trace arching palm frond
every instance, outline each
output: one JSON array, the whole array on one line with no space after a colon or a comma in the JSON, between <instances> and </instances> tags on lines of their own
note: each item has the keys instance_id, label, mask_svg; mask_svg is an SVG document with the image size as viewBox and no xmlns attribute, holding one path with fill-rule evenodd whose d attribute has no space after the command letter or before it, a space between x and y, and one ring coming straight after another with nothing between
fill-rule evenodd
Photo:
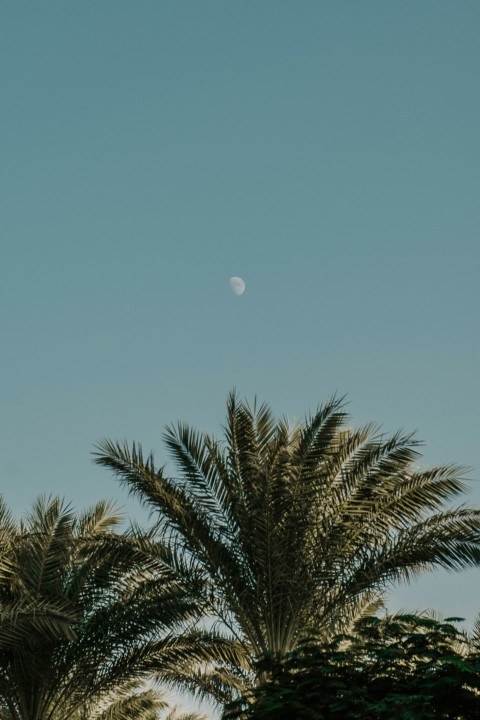
<instances>
[{"instance_id":1,"label":"arching palm frond","mask_svg":"<svg viewBox=\"0 0 480 720\"><path fill-rule=\"evenodd\" d=\"M165 718L165 720L206 720L206 716L201 714L186 712L188 713L184 713L175 707Z\"/></svg>"},{"instance_id":2,"label":"arching palm frond","mask_svg":"<svg viewBox=\"0 0 480 720\"><path fill-rule=\"evenodd\" d=\"M159 720L161 713L168 708L168 704L162 694L152 689L148 689L141 692L133 692L107 700L102 703L96 703L88 709L87 715L89 720Z\"/></svg>"}]
</instances>

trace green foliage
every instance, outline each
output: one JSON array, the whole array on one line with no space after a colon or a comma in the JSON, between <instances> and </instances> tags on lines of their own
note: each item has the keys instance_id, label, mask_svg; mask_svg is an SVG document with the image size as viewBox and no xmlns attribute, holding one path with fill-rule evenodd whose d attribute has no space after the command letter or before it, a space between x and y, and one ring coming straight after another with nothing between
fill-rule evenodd
<instances>
[{"instance_id":1,"label":"green foliage","mask_svg":"<svg viewBox=\"0 0 480 720\"><path fill-rule=\"evenodd\" d=\"M385 619L369 618L358 623L355 635L342 635L325 645L311 640L283 658L271 656L264 658L257 666L260 682L247 696L229 706L223 716L225 720L347 720L351 719L380 720L433 720L438 718L453 720L470 720L480 716L480 657L464 636L449 622L439 622L430 618L414 616L399 616Z\"/></svg>"},{"instance_id":2,"label":"green foliage","mask_svg":"<svg viewBox=\"0 0 480 720\"><path fill-rule=\"evenodd\" d=\"M164 438L179 475L171 477L155 465L153 455L144 458L141 447L104 441L98 448L97 461L111 470L158 515L158 533L170 551L166 561L185 577L195 576L201 604L242 643L248 663L268 653L284 655L294 649L314 628L325 638L347 626L362 608L395 582L409 580L427 569L446 567L455 570L480 563L480 510L449 507L452 500L464 491L461 467L451 466L418 469L418 443L411 435L398 433L386 438L372 425L352 429L340 400L334 398L296 426L284 419L276 420L267 405L251 406L229 395L225 431L222 441L182 424L167 428ZM237 686L243 680L237 673Z\"/></svg>"},{"instance_id":3,"label":"green foliage","mask_svg":"<svg viewBox=\"0 0 480 720\"><path fill-rule=\"evenodd\" d=\"M207 634L188 628L198 614L198 605L175 574L161 559L161 547L149 537L132 532L120 534L114 530L121 519L107 503L101 503L77 517L57 499L38 501L27 518L18 524L12 520L3 504L0 509L0 717L19 720L85 720L101 716L106 720L123 720L135 716L151 720L160 707L158 698L138 691L144 679L152 677L182 686L191 684L198 669L222 656L222 642Z\"/></svg>"}]
</instances>

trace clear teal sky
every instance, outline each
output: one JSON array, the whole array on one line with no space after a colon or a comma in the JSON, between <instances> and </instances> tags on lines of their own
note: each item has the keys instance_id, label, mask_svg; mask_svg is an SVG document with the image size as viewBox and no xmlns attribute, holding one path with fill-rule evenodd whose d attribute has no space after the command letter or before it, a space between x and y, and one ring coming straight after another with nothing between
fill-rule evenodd
<instances>
[{"instance_id":1,"label":"clear teal sky","mask_svg":"<svg viewBox=\"0 0 480 720\"><path fill-rule=\"evenodd\" d=\"M263 0L247 2L200 0L21 2L6 0L0 6L0 300L0 487L16 512L22 512L38 493L60 493L80 508L102 497L115 497L134 514L139 508L105 471L90 464L92 445L104 436L140 440L164 462L160 431L167 422L182 419L214 432L221 426L227 392L235 385L240 395L268 400L278 413L298 417L335 392L347 393L354 421L377 420L387 431L416 429L425 442L425 463L457 462L472 466L471 480L480 477L479 414L480 46L480 2L476 0ZM395 595L391 606L427 607L472 618L480 611L480 570L456 576L440 574ZM227 283L232 274L243 277L248 287L243 297L234 296ZM480 485L473 483L468 502L480 504Z\"/></svg>"}]
</instances>

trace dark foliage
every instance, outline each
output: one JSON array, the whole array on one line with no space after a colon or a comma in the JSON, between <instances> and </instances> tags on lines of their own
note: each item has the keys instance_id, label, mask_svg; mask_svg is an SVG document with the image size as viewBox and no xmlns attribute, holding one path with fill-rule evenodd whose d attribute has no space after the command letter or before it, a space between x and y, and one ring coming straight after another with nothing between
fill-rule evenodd
<instances>
[{"instance_id":1,"label":"dark foliage","mask_svg":"<svg viewBox=\"0 0 480 720\"><path fill-rule=\"evenodd\" d=\"M361 621L353 635L336 637L331 643L320 645L311 640L282 659L268 656L258 664L259 684L249 695L228 706L224 714L224 720L375 720L470 720L480 717L480 657L464 635L449 621L440 622L430 618L414 616L398 616L384 619L368 618Z\"/></svg>"}]
</instances>

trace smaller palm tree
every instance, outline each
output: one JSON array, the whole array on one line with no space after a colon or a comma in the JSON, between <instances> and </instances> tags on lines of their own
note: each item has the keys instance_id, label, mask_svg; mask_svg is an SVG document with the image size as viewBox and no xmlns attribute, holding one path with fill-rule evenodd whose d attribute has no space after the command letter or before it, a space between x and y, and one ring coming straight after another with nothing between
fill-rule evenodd
<instances>
[{"instance_id":1,"label":"smaller palm tree","mask_svg":"<svg viewBox=\"0 0 480 720\"><path fill-rule=\"evenodd\" d=\"M195 672L200 678L202 663L210 663L212 683L216 680L214 658L229 657L229 646L191 627L198 615L198 606L174 572L161 559L155 542L134 532L120 534L115 530L122 519L109 503L101 502L78 517L58 499L39 499L27 517L18 524L14 523L3 505L0 514L0 713L13 720L91 720L101 708L106 720L122 720L135 711L149 719L160 707L152 693L132 694L146 678L152 677L181 686L195 686Z\"/></svg>"}]
</instances>

